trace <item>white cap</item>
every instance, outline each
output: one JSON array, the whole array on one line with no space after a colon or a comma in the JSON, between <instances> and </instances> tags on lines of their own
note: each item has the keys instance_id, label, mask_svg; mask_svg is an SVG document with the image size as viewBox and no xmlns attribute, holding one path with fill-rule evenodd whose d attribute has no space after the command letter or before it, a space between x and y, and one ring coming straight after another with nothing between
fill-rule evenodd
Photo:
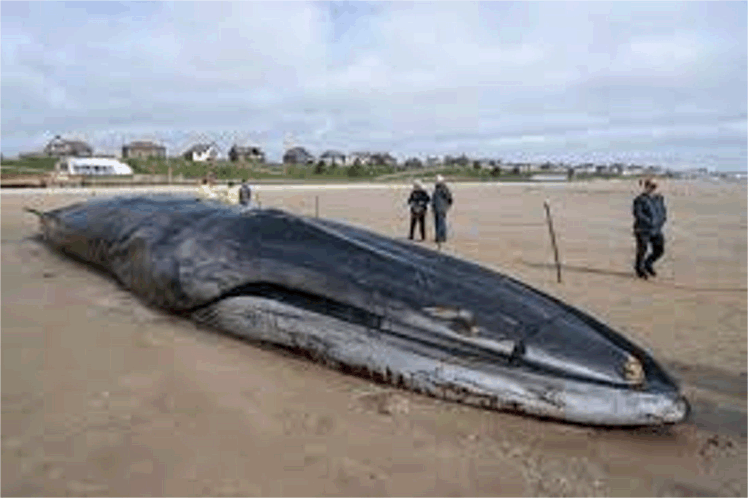
<instances>
[{"instance_id":1,"label":"white cap","mask_svg":"<svg viewBox=\"0 0 748 498\"><path fill-rule=\"evenodd\" d=\"M444 181L444 179L442 175L438 174L436 177L436 183L443 183Z\"/></svg>"}]
</instances>

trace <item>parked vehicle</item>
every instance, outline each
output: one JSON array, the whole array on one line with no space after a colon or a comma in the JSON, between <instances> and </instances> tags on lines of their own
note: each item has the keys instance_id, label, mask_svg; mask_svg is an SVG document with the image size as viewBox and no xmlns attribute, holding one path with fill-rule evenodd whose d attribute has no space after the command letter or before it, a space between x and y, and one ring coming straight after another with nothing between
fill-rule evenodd
<instances>
[{"instance_id":1,"label":"parked vehicle","mask_svg":"<svg viewBox=\"0 0 748 498\"><path fill-rule=\"evenodd\" d=\"M115 159L111 158L94 157L88 158L67 157L62 159L55 164L55 172L72 175L98 176L121 175L132 175L133 172L130 166Z\"/></svg>"}]
</instances>

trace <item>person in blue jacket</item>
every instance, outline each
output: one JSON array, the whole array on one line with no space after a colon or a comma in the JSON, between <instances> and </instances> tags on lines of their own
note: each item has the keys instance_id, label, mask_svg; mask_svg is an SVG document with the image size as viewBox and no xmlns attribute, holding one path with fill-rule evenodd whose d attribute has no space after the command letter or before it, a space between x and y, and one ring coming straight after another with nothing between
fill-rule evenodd
<instances>
[{"instance_id":1,"label":"person in blue jacket","mask_svg":"<svg viewBox=\"0 0 748 498\"><path fill-rule=\"evenodd\" d=\"M643 184L644 191L634 199L633 205L634 225L634 232L636 240L636 251L635 268L636 274L639 278L646 279L657 275L652 265L664 254L664 236L662 230L667 218L667 214L663 196L656 192L657 184L653 179L646 179ZM651 245L651 253L647 254Z\"/></svg>"}]
</instances>

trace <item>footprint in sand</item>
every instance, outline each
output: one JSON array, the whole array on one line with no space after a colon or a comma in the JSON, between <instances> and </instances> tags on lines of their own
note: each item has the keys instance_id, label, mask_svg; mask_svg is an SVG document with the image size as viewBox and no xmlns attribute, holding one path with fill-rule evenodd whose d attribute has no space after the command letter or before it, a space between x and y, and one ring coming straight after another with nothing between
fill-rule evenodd
<instances>
[{"instance_id":1,"label":"footprint in sand","mask_svg":"<svg viewBox=\"0 0 748 498\"><path fill-rule=\"evenodd\" d=\"M401 394L389 391L383 391L385 392L368 393L360 395L355 400L367 411L373 411L382 415L404 415L408 414L410 410L409 399Z\"/></svg>"}]
</instances>

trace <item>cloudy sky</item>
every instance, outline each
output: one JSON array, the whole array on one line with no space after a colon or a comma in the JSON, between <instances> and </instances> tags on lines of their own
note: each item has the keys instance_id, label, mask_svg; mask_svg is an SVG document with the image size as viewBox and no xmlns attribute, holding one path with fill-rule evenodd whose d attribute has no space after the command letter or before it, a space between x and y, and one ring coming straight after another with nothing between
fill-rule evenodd
<instances>
[{"instance_id":1,"label":"cloudy sky","mask_svg":"<svg viewBox=\"0 0 748 498\"><path fill-rule=\"evenodd\" d=\"M6 2L1 3L1 150L6 156L39 149L56 134L87 139L100 152L115 152L125 142L136 139L158 139L175 155L197 141L215 140L225 153L233 143L262 145L272 159L279 160L288 137L317 155L327 149L391 151L394 156L458 154L514 160L612 161L727 170L747 169L747 65L746 2L427 2L218 2L120 3Z\"/></svg>"}]
</instances>

